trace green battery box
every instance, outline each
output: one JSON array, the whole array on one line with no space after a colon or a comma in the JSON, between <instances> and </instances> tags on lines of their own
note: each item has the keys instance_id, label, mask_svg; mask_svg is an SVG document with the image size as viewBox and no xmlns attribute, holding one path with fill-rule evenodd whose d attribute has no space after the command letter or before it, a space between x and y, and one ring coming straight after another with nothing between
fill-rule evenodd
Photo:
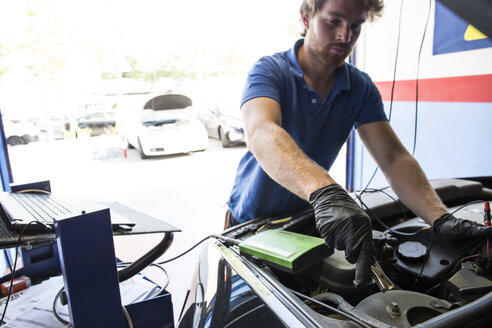
<instances>
[{"instance_id":1,"label":"green battery box","mask_svg":"<svg viewBox=\"0 0 492 328\"><path fill-rule=\"evenodd\" d=\"M251 257L259 260L267 265L282 271L295 274L316 263L318 263L333 253L333 250L326 246L322 238L315 237L283 230L277 229L261 232L240 242L239 245L240 254L246 257Z\"/></svg>"}]
</instances>

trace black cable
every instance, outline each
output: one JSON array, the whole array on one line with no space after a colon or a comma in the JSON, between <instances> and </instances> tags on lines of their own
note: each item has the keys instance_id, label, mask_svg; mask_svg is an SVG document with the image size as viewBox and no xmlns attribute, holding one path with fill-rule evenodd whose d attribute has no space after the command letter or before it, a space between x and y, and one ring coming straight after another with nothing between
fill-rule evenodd
<instances>
[{"instance_id":1,"label":"black cable","mask_svg":"<svg viewBox=\"0 0 492 328\"><path fill-rule=\"evenodd\" d=\"M7 298L0 322L0 325L3 325L6 312L12 293L13 286L13 282L15 278L15 273L17 264L17 260L19 247L21 247L21 239L24 234L25 233L27 228L32 224L40 224L46 227L47 226L43 223L38 221L31 221L23 227L20 233L17 241L17 245L15 247L15 255L13 269L12 267L11 273L10 284L8 293Z\"/></svg>"},{"instance_id":2,"label":"black cable","mask_svg":"<svg viewBox=\"0 0 492 328\"><path fill-rule=\"evenodd\" d=\"M13 271L12 268L11 262L9 256L10 258L10 255L6 253L8 252L5 248L4 250L4 255L10 271L11 272Z\"/></svg>"},{"instance_id":3,"label":"black cable","mask_svg":"<svg viewBox=\"0 0 492 328\"><path fill-rule=\"evenodd\" d=\"M167 249L171 246L174 236L172 232L165 232L162 240L158 244L145 254L135 261L131 263L126 267L118 271L118 280L120 283L130 278L138 273L152 263L158 258L165 253Z\"/></svg>"},{"instance_id":4,"label":"black cable","mask_svg":"<svg viewBox=\"0 0 492 328\"><path fill-rule=\"evenodd\" d=\"M429 4L427 17L422 38L418 55L417 65L416 86L416 102L415 113L414 134L413 147L412 152L412 156L415 154L417 139L418 115L418 109L419 97L418 99L419 91L418 93L419 87L419 71L421 55L424 42L429 21L430 17L431 7L432 0L429 0Z\"/></svg>"},{"instance_id":5,"label":"black cable","mask_svg":"<svg viewBox=\"0 0 492 328\"><path fill-rule=\"evenodd\" d=\"M426 255L422 264L421 269L418 276L417 275L417 279L422 279L422 276L424 268L430 256L431 251L433 246L434 240L434 234L435 233L431 232L431 239L428 251Z\"/></svg>"},{"instance_id":6,"label":"black cable","mask_svg":"<svg viewBox=\"0 0 492 328\"><path fill-rule=\"evenodd\" d=\"M62 287L55 297L53 304L53 309L52 311L56 319L60 322L68 327L71 327L71 323L62 318L58 313L56 309L56 304L58 300L63 293L64 291L64 287ZM123 313L127 321L128 327L133 327L133 323L129 314L125 306L122 306Z\"/></svg>"},{"instance_id":7,"label":"black cable","mask_svg":"<svg viewBox=\"0 0 492 328\"><path fill-rule=\"evenodd\" d=\"M160 262L156 263L159 264L163 264L176 260L176 259L181 257L186 254L205 241L210 238L216 238L221 240L224 244L231 245L238 245L240 241L239 239L232 238L216 234L214 234L206 237L201 240L193 246L184 252L179 255L178 255L173 258Z\"/></svg>"},{"instance_id":8,"label":"black cable","mask_svg":"<svg viewBox=\"0 0 492 328\"><path fill-rule=\"evenodd\" d=\"M379 167L377 166L374 171L371 177L365 187L360 193L360 195L364 194L367 190L370 184L374 178L379 169Z\"/></svg>"},{"instance_id":9,"label":"black cable","mask_svg":"<svg viewBox=\"0 0 492 328\"><path fill-rule=\"evenodd\" d=\"M403 217L403 218L407 219L407 217L406 210L402 206L401 202L400 202L391 195L385 191L383 190L388 188L389 187L385 187L383 188L376 189L370 188L367 190L370 192L380 192L382 193L392 200L399 208Z\"/></svg>"},{"instance_id":10,"label":"black cable","mask_svg":"<svg viewBox=\"0 0 492 328\"><path fill-rule=\"evenodd\" d=\"M217 236L213 235L209 235L201 240L193 246L184 252L170 259L164 261L158 262L156 263L160 265L161 265L175 260L183 256L192 250L205 241L210 238L215 237Z\"/></svg>"},{"instance_id":11,"label":"black cable","mask_svg":"<svg viewBox=\"0 0 492 328\"><path fill-rule=\"evenodd\" d=\"M459 260L456 265L455 265L451 271L451 273L455 272L458 268L459 265L464 261L470 259L475 258L480 256L480 254L475 254L473 255L467 256Z\"/></svg>"},{"instance_id":12,"label":"black cable","mask_svg":"<svg viewBox=\"0 0 492 328\"><path fill-rule=\"evenodd\" d=\"M181 257L189 252L208 239L212 237L219 237L215 235L209 235L201 240L193 246L184 252L179 255L167 260L161 262L148 264L159 268L165 272L168 278L166 282L159 290L156 294L157 295L167 287L169 283L170 279L170 278L167 272L161 265L176 260L176 259ZM64 290L64 288L62 288L56 296L53 305L53 312L56 318L61 322L65 324L69 324L63 318L59 317L59 316L56 310L56 303L61 294ZM135 263L121 262L117 264L120 265L128 265L127 267L132 265Z\"/></svg>"},{"instance_id":13,"label":"black cable","mask_svg":"<svg viewBox=\"0 0 492 328\"><path fill-rule=\"evenodd\" d=\"M447 216L453 215L460 210L466 207L475 204L482 203L485 201L483 200L473 200L475 201L471 201L459 207L450 213L446 215L449 215Z\"/></svg>"},{"instance_id":14,"label":"black cable","mask_svg":"<svg viewBox=\"0 0 492 328\"><path fill-rule=\"evenodd\" d=\"M467 256L459 260L453 268L449 273L445 274L441 280L442 281L446 280L457 271L458 267L463 261L478 257L481 255L479 254L475 254L473 255ZM438 283L426 291L425 294L429 294L432 291L441 286L441 283Z\"/></svg>"},{"instance_id":15,"label":"black cable","mask_svg":"<svg viewBox=\"0 0 492 328\"><path fill-rule=\"evenodd\" d=\"M288 289L297 296L303 298L323 307L324 307L349 319L364 327L369 328L370 328L370 326L366 324L351 314L345 312L329 305L325 303L319 301L315 299L310 297L291 289Z\"/></svg>"},{"instance_id":16,"label":"black cable","mask_svg":"<svg viewBox=\"0 0 492 328\"><path fill-rule=\"evenodd\" d=\"M398 30L396 50L394 66L392 85L391 91L390 102L390 108L388 114L388 121L391 121L393 103L394 101L394 93L396 81L396 77L397 67L399 55L399 47L400 45L401 29L402 11L404 0L401 1L399 17ZM362 195L366 190L367 189L374 178L379 168L380 167L376 167L371 177L366 185L366 187L362 190L360 194Z\"/></svg>"},{"instance_id":17,"label":"black cable","mask_svg":"<svg viewBox=\"0 0 492 328\"><path fill-rule=\"evenodd\" d=\"M405 236L413 236L428 228L424 227L413 233L406 233L395 230L394 230L382 222L382 220L378 217L374 215L374 214L364 202L359 197L359 200L361 203L366 209L370 215L376 219L376 221L386 229L395 234ZM466 207L474 204L481 203L484 201L482 200L476 200L469 202L459 207L452 212L447 215L453 215L460 210Z\"/></svg>"},{"instance_id":18,"label":"black cable","mask_svg":"<svg viewBox=\"0 0 492 328\"><path fill-rule=\"evenodd\" d=\"M135 275L141 271L149 265L154 265L153 262L155 260L164 253L169 248L172 243L173 239L173 232L166 232L162 240L153 248L142 256L137 260L128 264L127 266L122 269L118 271L118 279L120 283L130 278ZM55 307L52 308L56 318L57 316ZM64 288L59 292L64 294Z\"/></svg>"},{"instance_id":19,"label":"black cable","mask_svg":"<svg viewBox=\"0 0 492 328\"><path fill-rule=\"evenodd\" d=\"M413 236L419 233L426 228L422 228L415 232L411 233L401 232L393 229L384 223L379 217L375 215L369 207L364 203L357 193L356 196L359 200L363 208L364 208L371 218L373 218L384 228L392 233L396 235L405 236Z\"/></svg>"},{"instance_id":20,"label":"black cable","mask_svg":"<svg viewBox=\"0 0 492 328\"><path fill-rule=\"evenodd\" d=\"M148 265L151 266L156 267L165 273L166 279L165 279L163 284L158 287L160 287L158 291L153 295L159 295L159 294L166 289L170 282L170 277L166 269L157 263L152 263ZM126 267L132 264L131 262L120 262L116 264L119 267Z\"/></svg>"},{"instance_id":21,"label":"black cable","mask_svg":"<svg viewBox=\"0 0 492 328\"><path fill-rule=\"evenodd\" d=\"M391 121L392 109L393 101L394 97L394 93L396 78L397 65L399 56L399 48L401 33L401 29L402 11L404 0L401 1L399 17L398 32L397 44L395 58L394 68L392 86L391 92L390 107L388 118L389 121Z\"/></svg>"},{"instance_id":22,"label":"black cable","mask_svg":"<svg viewBox=\"0 0 492 328\"><path fill-rule=\"evenodd\" d=\"M408 279L406 273L404 273L402 269L397 265L396 266L396 262L392 262L391 265L391 267L397 271L398 271L399 275L399 278L403 279L407 286L412 286L412 284Z\"/></svg>"},{"instance_id":23,"label":"black cable","mask_svg":"<svg viewBox=\"0 0 492 328\"><path fill-rule=\"evenodd\" d=\"M435 285L428 289L425 293L425 295L431 295L432 292L434 292L434 290L438 289L441 285L441 283L439 283Z\"/></svg>"},{"instance_id":24,"label":"black cable","mask_svg":"<svg viewBox=\"0 0 492 328\"><path fill-rule=\"evenodd\" d=\"M428 251L422 265L418 278L421 279L424 268L427 261L430 256L431 251L433 246L434 237L434 233L431 233L431 240ZM483 200L476 200L467 203L459 207L452 212L446 215L450 216L462 209L466 207L474 204L483 202ZM456 265L454 269L453 267L453 271L456 269ZM465 259L459 260L462 261L467 258L463 258Z\"/></svg>"},{"instance_id":25,"label":"black cable","mask_svg":"<svg viewBox=\"0 0 492 328\"><path fill-rule=\"evenodd\" d=\"M56 319L63 324L66 325L70 324L71 323L67 321L62 318L58 313L56 309L56 305L58 300L64 292L64 287L62 287L56 295L54 300L53 305L52 311Z\"/></svg>"},{"instance_id":26,"label":"black cable","mask_svg":"<svg viewBox=\"0 0 492 328\"><path fill-rule=\"evenodd\" d=\"M163 271L166 276L166 280L165 281L160 288L153 296L159 295L164 291L165 291L168 286L170 282L170 276L166 270L165 269L165 268L160 265L156 263L153 263L149 266L153 266L158 268L162 271Z\"/></svg>"},{"instance_id":27,"label":"black cable","mask_svg":"<svg viewBox=\"0 0 492 328\"><path fill-rule=\"evenodd\" d=\"M167 249L171 246L173 239L173 232L166 232L162 240L153 248L137 260L133 262L127 267L119 271L118 272L118 278L119 282L123 282L136 274L152 263L158 258L165 253Z\"/></svg>"},{"instance_id":28,"label":"black cable","mask_svg":"<svg viewBox=\"0 0 492 328\"><path fill-rule=\"evenodd\" d=\"M122 309L125 317L127 321L128 327L130 328L134 328L133 323L128 311L127 310L125 306L122 306Z\"/></svg>"},{"instance_id":29,"label":"black cable","mask_svg":"<svg viewBox=\"0 0 492 328\"><path fill-rule=\"evenodd\" d=\"M62 287L58 293L57 293L53 302L53 304L52 311L56 319L60 322L65 325L69 325L69 322L63 319L58 313L56 306L57 303L64 291L64 287ZM154 293L152 297L153 297L160 294L160 293L166 289L169 284L170 280L170 277L167 271L161 266L155 263L151 263L150 266L154 266L158 268L164 272L166 276L166 280L165 281L156 293ZM129 262L120 262L116 264L119 267L124 266L122 267L127 267L133 263ZM62 305L64 305L63 302Z\"/></svg>"},{"instance_id":30,"label":"black cable","mask_svg":"<svg viewBox=\"0 0 492 328\"><path fill-rule=\"evenodd\" d=\"M412 152L412 157L415 153L417 140L418 122L418 95L419 75L420 63L421 55L430 17L431 7L431 0L429 0L429 5L427 17L421 42L418 55L417 65L416 88L416 106L415 110L414 131L413 147ZM397 64L399 49L400 36L401 28L401 20L403 4L404 1L402 0L400 8L399 26L395 62L393 79L390 104L389 121L391 118L394 93L394 89L396 78L396 72ZM365 192L374 178L379 168L377 166L374 172L368 182L365 188L361 191L361 195Z\"/></svg>"}]
</instances>

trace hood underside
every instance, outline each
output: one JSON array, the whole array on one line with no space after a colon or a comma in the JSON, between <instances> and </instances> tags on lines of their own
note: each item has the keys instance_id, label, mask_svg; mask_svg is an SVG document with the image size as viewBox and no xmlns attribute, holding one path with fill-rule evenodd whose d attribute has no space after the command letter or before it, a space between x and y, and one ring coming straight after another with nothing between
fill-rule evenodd
<instances>
[{"instance_id":1,"label":"hood underside","mask_svg":"<svg viewBox=\"0 0 492 328\"><path fill-rule=\"evenodd\" d=\"M164 95L160 95L153 98L146 102L143 109L162 110L179 109L183 109L188 107L192 105L191 99L184 95L176 94L166 94Z\"/></svg>"}]
</instances>

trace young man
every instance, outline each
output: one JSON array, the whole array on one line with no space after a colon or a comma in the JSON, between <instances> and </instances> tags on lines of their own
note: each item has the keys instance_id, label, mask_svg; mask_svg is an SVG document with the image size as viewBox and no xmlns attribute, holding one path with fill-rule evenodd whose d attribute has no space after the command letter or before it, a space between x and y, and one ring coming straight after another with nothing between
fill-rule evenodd
<instances>
[{"instance_id":1,"label":"young man","mask_svg":"<svg viewBox=\"0 0 492 328\"><path fill-rule=\"evenodd\" d=\"M429 184L419 165L400 142L387 120L379 92L368 75L345 62L359 36L363 23L381 12L383 5L382 0L303 0L300 12L305 35L288 51L261 58L250 71L243 95L241 107L248 141L249 151L241 160L229 202L228 222L239 223L257 218L285 216L313 207L317 227L328 246L343 250L349 263L356 263L355 286L370 280L370 266L373 260L372 228L369 217L331 177L328 172L351 129L355 127L361 139L385 175L389 183L400 199L415 213L434 226L435 231L453 241L465 237L492 236L492 230L471 222L453 218Z\"/></svg>"}]
</instances>

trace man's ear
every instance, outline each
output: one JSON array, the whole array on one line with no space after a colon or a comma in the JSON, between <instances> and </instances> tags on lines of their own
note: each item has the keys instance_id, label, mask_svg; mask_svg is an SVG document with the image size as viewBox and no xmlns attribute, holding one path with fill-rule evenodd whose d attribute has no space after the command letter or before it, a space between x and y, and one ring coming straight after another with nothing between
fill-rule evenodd
<instances>
[{"instance_id":1,"label":"man's ear","mask_svg":"<svg viewBox=\"0 0 492 328\"><path fill-rule=\"evenodd\" d=\"M308 13L302 10L301 11L301 19L302 25L306 30L309 29L310 19L311 21L311 15Z\"/></svg>"}]
</instances>

